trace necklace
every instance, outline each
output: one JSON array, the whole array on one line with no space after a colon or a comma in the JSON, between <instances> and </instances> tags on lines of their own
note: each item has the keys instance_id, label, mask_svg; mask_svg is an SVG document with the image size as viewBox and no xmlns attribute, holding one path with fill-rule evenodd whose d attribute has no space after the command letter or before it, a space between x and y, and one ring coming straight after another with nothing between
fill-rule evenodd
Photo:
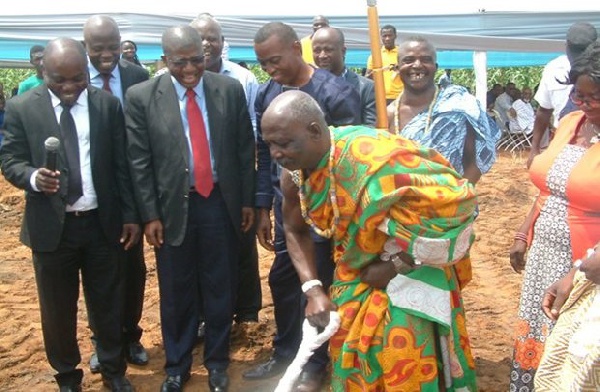
<instances>
[{"instance_id":1,"label":"necklace","mask_svg":"<svg viewBox=\"0 0 600 392\"><path fill-rule=\"evenodd\" d=\"M330 128L331 145L328 162L328 173L330 182L329 197L333 213L333 217L330 228L322 229L318 227L308 214L306 195L304 191L305 180L303 170L298 170L298 181L300 205L302 217L309 226L320 236L327 238L333 237L335 231L335 227L338 225L340 218L339 208L337 204L337 199L335 177L333 173L333 165L335 148L334 133Z\"/></svg>"},{"instance_id":2,"label":"necklace","mask_svg":"<svg viewBox=\"0 0 600 392\"><path fill-rule=\"evenodd\" d=\"M591 144L595 144L599 142L600 142L600 128L596 125L589 122L589 119L588 122L589 126L591 129L591 131L595 134L591 137L590 142Z\"/></svg>"},{"instance_id":3,"label":"necklace","mask_svg":"<svg viewBox=\"0 0 600 392\"><path fill-rule=\"evenodd\" d=\"M436 85L433 98L428 108L428 111L424 133L428 133L431 124L431 120L433 108L437 100L438 95L440 91ZM403 94L402 92L395 101L395 116L394 127L395 125L394 133L398 135L401 131L400 126L400 104Z\"/></svg>"}]
</instances>

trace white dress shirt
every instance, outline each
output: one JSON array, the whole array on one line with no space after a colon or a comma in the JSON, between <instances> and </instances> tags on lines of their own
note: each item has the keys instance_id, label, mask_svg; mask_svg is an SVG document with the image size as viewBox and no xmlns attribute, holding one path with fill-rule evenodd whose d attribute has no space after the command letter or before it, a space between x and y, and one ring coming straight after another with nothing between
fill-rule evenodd
<instances>
[{"instance_id":1,"label":"white dress shirt","mask_svg":"<svg viewBox=\"0 0 600 392\"><path fill-rule=\"evenodd\" d=\"M97 198L93 182L91 166L90 149L90 125L88 99L87 90L84 90L79 96L76 102L71 109L71 113L75 122L78 138L78 142L83 195L72 205L67 205L66 212L77 211L84 211L94 209L98 207ZM49 90L52 105L55 115L57 123L60 123L60 117L63 109L60 104L60 100L53 92ZM35 184L35 178L38 172L36 169L30 179L30 184L35 191L39 191ZM67 186L67 184L60 184L62 187Z\"/></svg>"}]
</instances>

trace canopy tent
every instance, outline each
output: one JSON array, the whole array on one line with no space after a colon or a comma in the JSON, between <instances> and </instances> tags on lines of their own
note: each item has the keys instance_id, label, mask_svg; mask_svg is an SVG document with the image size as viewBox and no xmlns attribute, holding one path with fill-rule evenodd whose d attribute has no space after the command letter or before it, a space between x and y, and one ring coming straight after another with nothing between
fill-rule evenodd
<instances>
[{"instance_id":1,"label":"canopy tent","mask_svg":"<svg viewBox=\"0 0 600 392\"><path fill-rule=\"evenodd\" d=\"M380 15L380 26L391 24L398 29L399 41L406 37L418 34L430 40L438 49L438 62L442 68L473 68L473 51L487 51L487 67L543 65L564 51L564 37L569 26L576 21L600 21L600 12L483 12L464 14L424 15ZM45 44L48 40L60 36L68 36L82 40L82 27L85 21L92 13L74 14L12 15L0 16L0 66L22 66L27 64L29 49L34 44ZM160 37L166 27L188 23L196 14L151 14L108 12L119 24L123 39L132 39L138 46L138 55L143 62L158 60L161 54ZM252 47L252 39L258 28L268 21L282 21L294 27L300 37L311 33L311 16L286 16L278 15L234 17L215 14L222 25L225 37L230 46L230 58L238 61L255 62L255 56ZM365 6L365 16L328 16L332 26L341 28L345 35L348 49L346 62L349 66L364 67L369 53L368 30Z\"/></svg>"}]
</instances>

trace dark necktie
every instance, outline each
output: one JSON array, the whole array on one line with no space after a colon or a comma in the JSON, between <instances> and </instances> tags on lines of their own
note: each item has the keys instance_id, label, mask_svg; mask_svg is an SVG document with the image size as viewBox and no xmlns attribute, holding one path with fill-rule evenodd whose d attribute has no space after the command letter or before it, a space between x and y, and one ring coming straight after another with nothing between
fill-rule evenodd
<instances>
[{"instance_id":1,"label":"dark necktie","mask_svg":"<svg viewBox=\"0 0 600 392\"><path fill-rule=\"evenodd\" d=\"M67 204L72 205L83 195L82 186L82 180L80 166L80 162L78 138L75 122L71 113L71 106L61 104L63 109L60 116L60 128L66 154L68 171L67 176L68 180L67 187Z\"/></svg>"},{"instance_id":2,"label":"dark necktie","mask_svg":"<svg viewBox=\"0 0 600 392\"><path fill-rule=\"evenodd\" d=\"M195 185L196 191L201 195L205 197L209 196L213 188L212 172L210 158L210 152L203 119L202 114L195 100L196 92L192 89L188 89L186 93L187 97L186 110L188 119L191 145L193 154L193 162Z\"/></svg>"},{"instance_id":3,"label":"dark necktie","mask_svg":"<svg viewBox=\"0 0 600 392\"><path fill-rule=\"evenodd\" d=\"M103 81L103 84L102 89L112 94L112 91L110 86L110 82L111 74L100 74Z\"/></svg>"}]
</instances>

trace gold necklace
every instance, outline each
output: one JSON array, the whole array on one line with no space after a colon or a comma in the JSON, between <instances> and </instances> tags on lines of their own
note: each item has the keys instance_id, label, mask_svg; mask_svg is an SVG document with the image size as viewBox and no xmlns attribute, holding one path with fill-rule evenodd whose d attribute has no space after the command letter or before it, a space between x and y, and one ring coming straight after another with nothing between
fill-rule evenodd
<instances>
[{"instance_id":1,"label":"gold necklace","mask_svg":"<svg viewBox=\"0 0 600 392\"><path fill-rule=\"evenodd\" d=\"M433 108L437 100L438 95L440 91L436 85L433 98L428 108L428 112L424 132L428 134L431 123L431 120ZM401 131L400 126L400 104L403 93L401 93L395 101L395 126L394 133L398 135Z\"/></svg>"},{"instance_id":2,"label":"gold necklace","mask_svg":"<svg viewBox=\"0 0 600 392\"><path fill-rule=\"evenodd\" d=\"M298 181L300 205L302 217L309 226L320 236L327 238L332 238L334 234L336 226L338 225L340 216L339 208L337 204L337 199L335 177L333 173L333 164L335 148L334 133L330 128L331 147L330 148L328 163L328 173L330 182L329 197L334 215L331 224L331 228L322 229L318 227L308 214L306 195L304 191L305 180L303 170L298 170Z\"/></svg>"}]
</instances>

